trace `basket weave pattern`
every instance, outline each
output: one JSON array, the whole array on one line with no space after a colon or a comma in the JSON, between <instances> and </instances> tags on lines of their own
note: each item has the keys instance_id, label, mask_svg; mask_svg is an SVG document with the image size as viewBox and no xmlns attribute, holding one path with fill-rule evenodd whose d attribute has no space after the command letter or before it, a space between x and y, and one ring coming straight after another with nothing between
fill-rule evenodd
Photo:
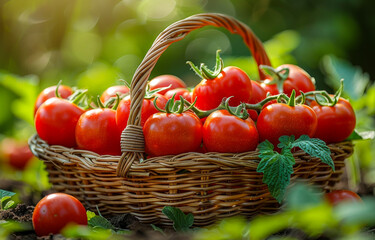
<instances>
[{"instance_id":1,"label":"basket weave pattern","mask_svg":"<svg viewBox=\"0 0 375 240\"><path fill-rule=\"evenodd\" d=\"M148 78L159 57L169 45L184 38L190 31L208 25L227 28L230 32L240 35L252 53L258 65L271 65L261 43L247 26L230 17L219 14L199 14L172 24L159 35L138 68L133 78L130 91L132 102L130 115L127 128L123 132L121 142L123 156L99 155L90 151L78 150L55 145L49 145L35 134L28 142L32 151L40 160L45 162L49 177L54 189L76 196L88 209L95 210L97 205L102 214L111 214L130 213L144 223L159 223L163 225L172 224L162 213L162 208L169 205L178 207L184 211L193 213L195 219L194 226L204 226L229 216L240 215L251 216L261 213L271 213L279 210L279 205L271 195L262 180L263 175L255 171L260 160L256 151L235 154L229 153L186 153L173 156L156 157L144 160L144 142L142 130L140 126L140 110ZM292 179L303 179L310 184L318 185L326 191L333 189L335 184L339 182L345 166L344 162L353 152L352 142L343 142L329 145L335 165L336 171L332 172L331 167L299 150L293 154L296 162Z\"/></svg>"}]
</instances>

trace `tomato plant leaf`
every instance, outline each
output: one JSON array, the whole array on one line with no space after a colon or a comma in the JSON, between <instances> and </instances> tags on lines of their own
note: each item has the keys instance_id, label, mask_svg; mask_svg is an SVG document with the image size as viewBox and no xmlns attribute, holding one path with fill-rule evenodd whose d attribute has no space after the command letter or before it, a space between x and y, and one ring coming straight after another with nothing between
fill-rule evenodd
<instances>
[{"instance_id":1,"label":"tomato plant leaf","mask_svg":"<svg viewBox=\"0 0 375 240\"><path fill-rule=\"evenodd\" d=\"M352 133L346 140L361 140L374 139L375 137L375 131L368 131L360 132L356 130L355 129Z\"/></svg>"},{"instance_id":2,"label":"tomato plant leaf","mask_svg":"<svg viewBox=\"0 0 375 240\"><path fill-rule=\"evenodd\" d=\"M279 138L279 142L280 142L277 146L282 149L283 148L291 148L291 144L295 141L295 137L294 135L288 136L284 135Z\"/></svg>"},{"instance_id":3,"label":"tomato plant leaf","mask_svg":"<svg viewBox=\"0 0 375 240\"><path fill-rule=\"evenodd\" d=\"M16 193L0 189L0 199L4 198L2 197L7 197L7 196L11 197L15 195Z\"/></svg>"},{"instance_id":4,"label":"tomato plant leaf","mask_svg":"<svg viewBox=\"0 0 375 240\"><path fill-rule=\"evenodd\" d=\"M188 231L191 226L192 226L194 221L194 217L191 213L187 214L185 214L178 208L171 206L165 206L162 211L164 215L165 215L173 222L173 226L176 231L180 231L184 232Z\"/></svg>"},{"instance_id":5,"label":"tomato plant leaf","mask_svg":"<svg viewBox=\"0 0 375 240\"><path fill-rule=\"evenodd\" d=\"M115 227L105 218L101 216L97 216L97 215L95 216L90 218L89 222L88 220L88 225L93 228L95 228L110 229L115 230Z\"/></svg>"},{"instance_id":6,"label":"tomato plant leaf","mask_svg":"<svg viewBox=\"0 0 375 240\"><path fill-rule=\"evenodd\" d=\"M259 145L260 155L261 160L258 165L257 172L263 173L263 182L267 184L270 192L273 197L280 203L282 202L287 187L290 181L290 177L293 172L293 166L295 161L291 152L290 153L290 148L283 149L280 153L273 151L273 145L266 140Z\"/></svg>"},{"instance_id":7,"label":"tomato plant leaf","mask_svg":"<svg viewBox=\"0 0 375 240\"><path fill-rule=\"evenodd\" d=\"M310 137L306 135L302 135L299 139L292 143L292 147L298 147L300 148L308 154L313 157L317 157L321 159L322 162L328 164L335 172L335 168L334 163L331 156L331 151L323 140L316 138L310 138Z\"/></svg>"},{"instance_id":8,"label":"tomato plant leaf","mask_svg":"<svg viewBox=\"0 0 375 240\"><path fill-rule=\"evenodd\" d=\"M93 212L88 210L86 212L87 216L87 220L90 221L90 219L91 219L97 215Z\"/></svg>"}]
</instances>

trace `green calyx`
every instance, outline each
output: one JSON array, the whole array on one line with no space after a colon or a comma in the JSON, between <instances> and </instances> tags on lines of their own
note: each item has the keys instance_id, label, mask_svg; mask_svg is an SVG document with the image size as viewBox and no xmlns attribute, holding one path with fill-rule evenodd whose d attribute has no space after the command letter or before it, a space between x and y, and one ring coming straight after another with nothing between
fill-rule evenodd
<instances>
[{"instance_id":1,"label":"green calyx","mask_svg":"<svg viewBox=\"0 0 375 240\"><path fill-rule=\"evenodd\" d=\"M168 89L172 86L170 85L166 87L159 88L151 90L150 89L149 83L148 85L147 83L145 94L144 99L148 99L149 100L153 98L154 98L155 94L156 94L161 91Z\"/></svg>"},{"instance_id":2,"label":"green calyx","mask_svg":"<svg viewBox=\"0 0 375 240\"><path fill-rule=\"evenodd\" d=\"M340 98L343 90L344 85L343 84L344 79L341 79L340 82L340 86L333 97L332 97L327 93L319 95L315 95L314 97L316 102L321 106L327 106L331 107L336 105ZM320 98L318 97L321 96Z\"/></svg>"},{"instance_id":3,"label":"green calyx","mask_svg":"<svg viewBox=\"0 0 375 240\"><path fill-rule=\"evenodd\" d=\"M117 92L116 95L116 99L115 97L111 97L109 100L104 103L101 100L99 94L97 97L97 106L100 108L110 108L114 110L116 110L118 106L120 101L121 101L120 95Z\"/></svg>"},{"instance_id":4,"label":"green calyx","mask_svg":"<svg viewBox=\"0 0 375 240\"><path fill-rule=\"evenodd\" d=\"M194 106L196 102L195 100L192 104L187 104L187 101L181 96L180 95L180 100L176 101L174 101L176 93L167 101L165 108L165 110L158 107L156 102L158 97L155 97L154 101L153 99L153 103L156 109L160 112L169 113L167 114L173 113L178 114L182 114L182 113L192 109ZM185 106L188 106L186 109Z\"/></svg>"},{"instance_id":5,"label":"green calyx","mask_svg":"<svg viewBox=\"0 0 375 240\"><path fill-rule=\"evenodd\" d=\"M221 59L220 54L219 54L221 50L217 50L216 55L216 63L214 69L215 70L211 70L203 63L201 63L200 68L199 68L192 63L191 61L187 61L187 64L189 64L195 73L202 79L206 79L210 80L214 79L221 73L224 66L223 60Z\"/></svg>"},{"instance_id":6,"label":"green calyx","mask_svg":"<svg viewBox=\"0 0 375 240\"><path fill-rule=\"evenodd\" d=\"M231 97L230 97L226 99L224 103L225 109L231 114L241 119L246 120L249 116L248 112L246 108L246 104L244 103L242 103L238 106L234 108L229 106L229 101Z\"/></svg>"},{"instance_id":7,"label":"green calyx","mask_svg":"<svg viewBox=\"0 0 375 240\"><path fill-rule=\"evenodd\" d=\"M271 85L276 84L277 86L278 91L281 93L283 93L283 84L285 81L289 76L289 68L282 68L282 69L278 71L272 67L267 65L260 65L259 68L267 75L271 77L271 81L266 84Z\"/></svg>"}]
</instances>

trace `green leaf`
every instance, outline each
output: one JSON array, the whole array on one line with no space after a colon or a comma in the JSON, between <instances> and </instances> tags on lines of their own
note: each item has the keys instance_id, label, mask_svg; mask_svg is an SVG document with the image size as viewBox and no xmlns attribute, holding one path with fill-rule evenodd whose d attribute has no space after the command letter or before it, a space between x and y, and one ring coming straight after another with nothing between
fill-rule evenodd
<instances>
[{"instance_id":1,"label":"green leaf","mask_svg":"<svg viewBox=\"0 0 375 240\"><path fill-rule=\"evenodd\" d=\"M7 197L3 197L1 200L1 209L6 210L11 208L15 206L15 202L13 200L12 201L10 196L9 196L5 196Z\"/></svg>"},{"instance_id":2,"label":"green leaf","mask_svg":"<svg viewBox=\"0 0 375 240\"><path fill-rule=\"evenodd\" d=\"M294 158L292 154L289 149L283 149L281 154L275 151L272 151L273 145L266 140L259 145L260 155L261 160L258 165L257 172L263 172L263 182L267 184L270 192L273 197L280 203L282 202L287 187L290 181L290 177L293 172L293 166L295 162Z\"/></svg>"},{"instance_id":3,"label":"green leaf","mask_svg":"<svg viewBox=\"0 0 375 240\"><path fill-rule=\"evenodd\" d=\"M189 229L193 224L194 220L194 216L190 213L186 215L178 208L171 206L165 206L162 211L164 215L165 215L173 222L173 226L176 231L180 231L185 232L183 231L188 231Z\"/></svg>"},{"instance_id":4,"label":"green leaf","mask_svg":"<svg viewBox=\"0 0 375 240\"><path fill-rule=\"evenodd\" d=\"M9 197L7 196L11 197L15 195L16 193L0 189L0 199L2 199L4 197Z\"/></svg>"},{"instance_id":5,"label":"green leaf","mask_svg":"<svg viewBox=\"0 0 375 240\"><path fill-rule=\"evenodd\" d=\"M335 172L335 168L334 163L331 156L331 151L323 140L316 138L311 138L307 135L303 135L293 143L292 144L293 147L298 147L300 148L308 154L313 157L317 157L321 159L322 162L328 164Z\"/></svg>"},{"instance_id":6,"label":"green leaf","mask_svg":"<svg viewBox=\"0 0 375 240\"><path fill-rule=\"evenodd\" d=\"M352 133L346 140L361 140L374 139L375 137L375 131L369 131L359 132L356 130L355 129Z\"/></svg>"},{"instance_id":7,"label":"green leaf","mask_svg":"<svg viewBox=\"0 0 375 240\"><path fill-rule=\"evenodd\" d=\"M97 215L93 212L88 210L86 212L87 216L87 220L89 221L94 217Z\"/></svg>"},{"instance_id":8,"label":"green leaf","mask_svg":"<svg viewBox=\"0 0 375 240\"><path fill-rule=\"evenodd\" d=\"M291 148L291 144L295 141L295 137L294 135L290 136L288 136L284 135L279 138L279 142L280 142L278 145L279 148Z\"/></svg>"},{"instance_id":9,"label":"green leaf","mask_svg":"<svg viewBox=\"0 0 375 240\"><path fill-rule=\"evenodd\" d=\"M115 230L115 227L105 218L101 216L94 216L93 218L92 216L88 222L88 225L91 227L95 228L110 229Z\"/></svg>"},{"instance_id":10,"label":"green leaf","mask_svg":"<svg viewBox=\"0 0 375 240\"><path fill-rule=\"evenodd\" d=\"M267 239L269 236L289 227L290 222L292 218L288 212L279 212L281 213L270 216L259 216L254 219L250 224L250 230L249 239L256 240L260 240Z\"/></svg>"},{"instance_id":11,"label":"green leaf","mask_svg":"<svg viewBox=\"0 0 375 240\"><path fill-rule=\"evenodd\" d=\"M107 229L96 228L94 229L87 226L81 225L72 224L68 224L62 231L62 235L67 238L81 239L100 240L104 240L111 239L112 234L113 235L111 230Z\"/></svg>"}]
</instances>

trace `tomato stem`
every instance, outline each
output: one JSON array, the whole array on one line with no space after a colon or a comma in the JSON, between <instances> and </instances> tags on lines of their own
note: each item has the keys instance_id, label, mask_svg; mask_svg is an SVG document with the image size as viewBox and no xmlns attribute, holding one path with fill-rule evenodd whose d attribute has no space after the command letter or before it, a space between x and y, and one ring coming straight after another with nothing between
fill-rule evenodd
<instances>
[{"instance_id":1,"label":"tomato stem","mask_svg":"<svg viewBox=\"0 0 375 240\"><path fill-rule=\"evenodd\" d=\"M278 71L272 67L267 65L260 65L259 68L267 75L271 77L271 81L267 83L267 85L271 85L276 84L277 88L280 93L283 93L283 85L285 81L289 76L289 68L282 68L282 69Z\"/></svg>"},{"instance_id":2,"label":"tomato stem","mask_svg":"<svg viewBox=\"0 0 375 240\"><path fill-rule=\"evenodd\" d=\"M296 93L294 89L293 89L288 102L287 104L292 107L295 107L296 103L296 97L295 99Z\"/></svg>"},{"instance_id":3,"label":"tomato stem","mask_svg":"<svg viewBox=\"0 0 375 240\"><path fill-rule=\"evenodd\" d=\"M100 109L101 108L105 108L105 106L100 99L100 97L98 94L97 99L97 103Z\"/></svg>"},{"instance_id":4,"label":"tomato stem","mask_svg":"<svg viewBox=\"0 0 375 240\"><path fill-rule=\"evenodd\" d=\"M69 101L77 106L80 102L85 96L87 92L87 89L83 90L77 90L69 97Z\"/></svg>"},{"instance_id":5,"label":"tomato stem","mask_svg":"<svg viewBox=\"0 0 375 240\"><path fill-rule=\"evenodd\" d=\"M144 99L150 100L151 99L155 96L155 94L161 91L168 89L173 85L170 84L169 86L155 89L151 90L150 89L149 83L148 85L147 83L145 94Z\"/></svg>"},{"instance_id":6,"label":"tomato stem","mask_svg":"<svg viewBox=\"0 0 375 240\"><path fill-rule=\"evenodd\" d=\"M55 96L58 98L62 98L61 97L58 90L62 82L62 80L60 80L56 86L55 92Z\"/></svg>"},{"instance_id":7,"label":"tomato stem","mask_svg":"<svg viewBox=\"0 0 375 240\"><path fill-rule=\"evenodd\" d=\"M224 67L224 63L219 54L221 50L217 50L216 53L216 61L215 65L214 70L210 70L204 63L201 63L199 70L198 67L194 65L191 61L187 61L187 64L189 64L196 74L203 79L211 80L216 78L222 71Z\"/></svg>"}]
</instances>

